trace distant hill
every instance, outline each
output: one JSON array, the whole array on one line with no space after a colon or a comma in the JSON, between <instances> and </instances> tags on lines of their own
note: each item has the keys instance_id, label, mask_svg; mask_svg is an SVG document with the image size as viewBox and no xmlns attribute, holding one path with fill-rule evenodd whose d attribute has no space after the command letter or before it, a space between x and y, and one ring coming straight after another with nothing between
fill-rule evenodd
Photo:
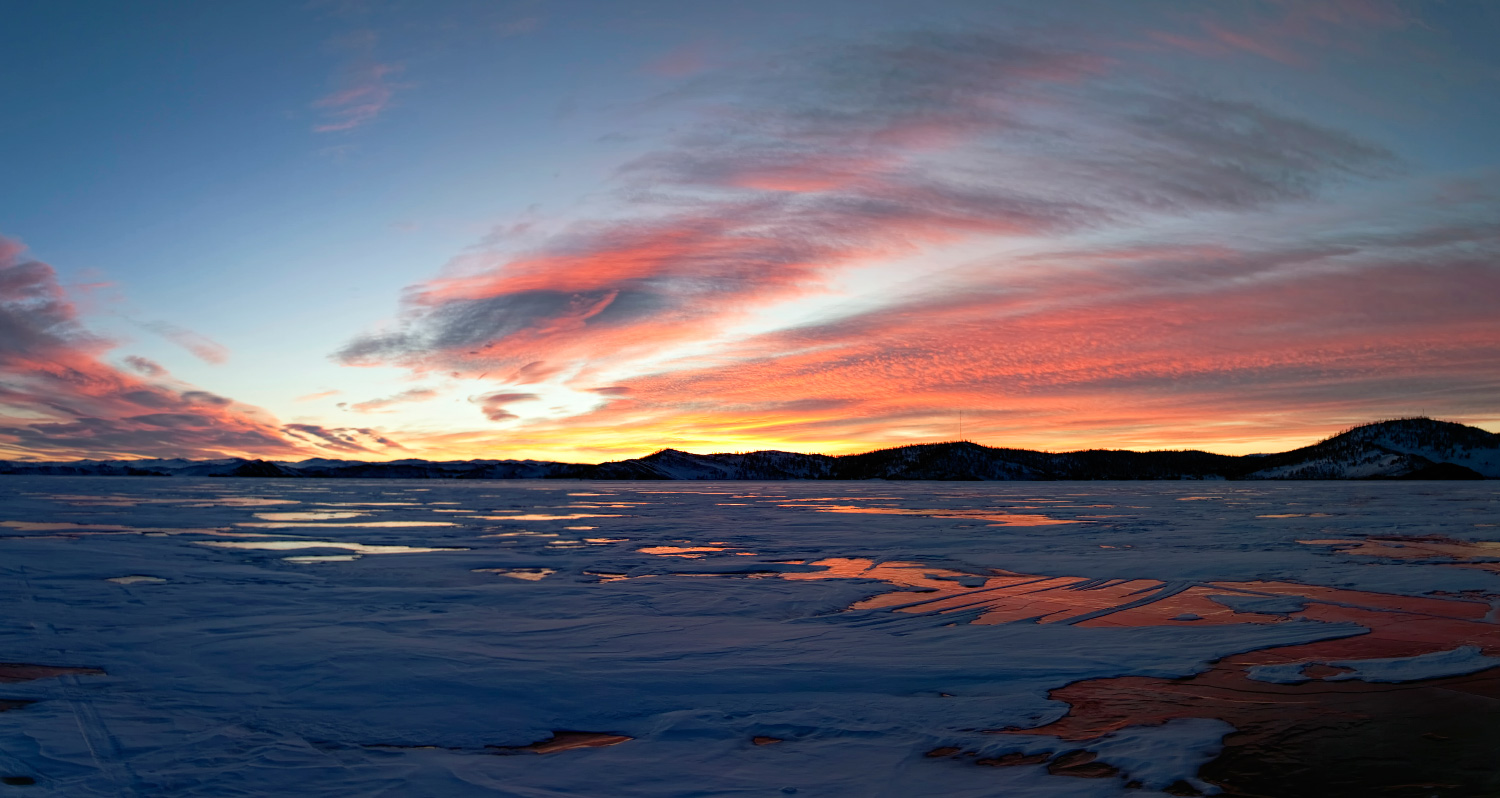
<instances>
[{"instance_id":1,"label":"distant hill","mask_svg":"<svg viewBox=\"0 0 1500 798\"><path fill-rule=\"evenodd\" d=\"M384 462L320 459L297 462L232 459L206 460L131 460L42 463L0 461L0 474L337 478L474 479L767 480L1149 480L1216 479L1247 480L1460 479L1500 478L1500 436L1475 427L1425 418L1410 418L1360 425L1311 446L1276 454L1232 456L1195 451L1160 451L1092 450L1062 453L988 447L968 442L912 445L844 456L765 451L742 454L696 454L668 449L640 458L591 465L529 460L432 461L413 459Z\"/></svg>"}]
</instances>

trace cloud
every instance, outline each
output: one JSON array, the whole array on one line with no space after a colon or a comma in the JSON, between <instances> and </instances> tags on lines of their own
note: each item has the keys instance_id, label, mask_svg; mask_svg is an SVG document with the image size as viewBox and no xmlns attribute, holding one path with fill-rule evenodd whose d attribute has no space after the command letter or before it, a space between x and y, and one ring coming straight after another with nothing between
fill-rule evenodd
<instances>
[{"instance_id":1,"label":"cloud","mask_svg":"<svg viewBox=\"0 0 1500 798\"><path fill-rule=\"evenodd\" d=\"M203 335L163 321L141 323L141 326L175 343L205 362L217 365L227 362L230 350Z\"/></svg>"},{"instance_id":2,"label":"cloud","mask_svg":"<svg viewBox=\"0 0 1500 798\"><path fill-rule=\"evenodd\" d=\"M648 63L644 68L646 72L664 77L683 77L704 71L709 63L709 45L705 42L694 42L679 47Z\"/></svg>"},{"instance_id":3,"label":"cloud","mask_svg":"<svg viewBox=\"0 0 1500 798\"><path fill-rule=\"evenodd\" d=\"M168 373L166 369L153 361L143 357L135 356L128 356L124 359L125 363L138 373L148 377L159 377L166 376Z\"/></svg>"},{"instance_id":4,"label":"cloud","mask_svg":"<svg viewBox=\"0 0 1500 798\"><path fill-rule=\"evenodd\" d=\"M0 237L0 456L47 459L171 457L286 456L315 454L326 446L310 445L285 433L276 420L264 411L171 379L164 369L150 360L134 356L124 358L131 371L121 370L101 360L114 344L85 329L50 265L26 257L22 244Z\"/></svg>"},{"instance_id":5,"label":"cloud","mask_svg":"<svg viewBox=\"0 0 1500 798\"><path fill-rule=\"evenodd\" d=\"M667 145L632 162L618 175L618 211L527 243L493 242L454 260L442 274L406 290L398 323L352 340L337 356L349 365L396 365L493 382L497 392L477 401L491 420L514 420L515 387L552 382L597 396L593 409L565 419L538 417L507 425L506 445L536 457L562 449L595 457L637 454L665 445L704 449L790 448L837 451L953 437L960 409L968 432L989 443L1038 447L1210 445L1224 449L1304 443L1348 423L1425 411L1482 424L1500 421L1491 398L1500 386L1500 324L1487 301L1500 289L1500 198L1472 181L1435 186L1411 176L1401 158L1359 135L1242 98L1205 93L1124 61L1130 48L1086 47L1068 33L917 32L828 46L821 42L753 69L702 78L682 93L702 116ZM1304 48L1362 5L1333 3L1286 22L1287 42ZM860 266L898 267L906 282L838 304ZM493 440L480 432L424 437L424 446L483 447Z\"/></svg>"},{"instance_id":6,"label":"cloud","mask_svg":"<svg viewBox=\"0 0 1500 798\"><path fill-rule=\"evenodd\" d=\"M675 344L703 340L775 303L825 292L835 276L853 266L904 258L976 241L1031 240L1119 228L1165 215L1188 217L1210 211L1246 211L1313 196L1330 185L1385 173L1395 163L1389 153L1356 137L1255 105L1114 78L1105 58L1045 37L985 31L916 33L822 48L726 88L730 99L704 110L705 120L662 150L638 159L621 174L620 202L640 210L622 219L577 224L528 253L479 252L454 261L446 275L407 289L398 325L354 339L336 355L343 363L496 375L530 362L565 371L648 358Z\"/></svg>"},{"instance_id":7,"label":"cloud","mask_svg":"<svg viewBox=\"0 0 1500 798\"><path fill-rule=\"evenodd\" d=\"M709 367L671 370L625 381L629 397L575 421L607 439L646 439L665 430L693 429L709 440L793 441L805 448L842 450L950 436L956 412L965 410L971 430L987 443L1035 447L1160 446L1177 439L1229 446L1275 434L1314 438L1347 423L1422 412L1493 423L1500 372L1500 324L1489 301L1500 289L1500 226L1492 223L1452 224L1377 235L1346 231L1293 246L1241 249L1170 244L1048 253L968 284L965 293L936 293L825 323L785 330L742 341Z\"/></svg>"},{"instance_id":8,"label":"cloud","mask_svg":"<svg viewBox=\"0 0 1500 798\"><path fill-rule=\"evenodd\" d=\"M1293 67L1306 68L1333 52L1371 48L1384 32L1407 28L1420 23L1410 10L1395 0L1288 0L1276 2L1213 7L1213 14L1200 12L1192 15L1189 32L1161 30L1152 32L1153 40L1202 56L1253 56Z\"/></svg>"},{"instance_id":9,"label":"cloud","mask_svg":"<svg viewBox=\"0 0 1500 798\"><path fill-rule=\"evenodd\" d=\"M335 389L316 392L297 397L293 401L298 403L314 401L340 395L342 391Z\"/></svg>"},{"instance_id":10,"label":"cloud","mask_svg":"<svg viewBox=\"0 0 1500 798\"><path fill-rule=\"evenodd\" d=\"M281 429L293 438L313 444L321 448L347 454L378 454L376 446L399 449L404 447L371 429L346 427L329 428L313 424L296 423L284 425Z\"/></svg>"},{"instance_id":11,"label":"cloud","mask_svg":"<svg viewBox=\"0 0 1500 798\"><path fill-rule=\"evenodd\" d=\"M470 401L480 405L485 417L491 421L502 421L518 418L517 415L506 410L505 405L516 402L534 400L539 398L536 394L516 392L498 393L477 397L473 397Z\"/></svg>"},{"instance_id":12,"label":"cloud","mask_svg":"<svg viewBox=\"0 0 1500 798\"><path fill-rule=\"evenodd\" d=\"M374 121L389 107L399 86L388 79L404 69L400 64L378 62L374 55L377 37L373 32L365 30L346 36L335 44L349 53L349 60L337 79L338 88L312 102L311 107L318 111L323 120L312 127L314 133L334 133L352 130Z\"/></svg>"},{"instance_id":13,"label":"cloud","mask_svg":"<svg viewBox=\"0 0 1500 798\"><path fill-rule=\"evenodd\" d=\"M424 388L413 388L388 397L369 400L348 405L348 408L357 412L377 412L398 404L426 401L438 396L438 391Z\"/></svg>"}]
</instances>

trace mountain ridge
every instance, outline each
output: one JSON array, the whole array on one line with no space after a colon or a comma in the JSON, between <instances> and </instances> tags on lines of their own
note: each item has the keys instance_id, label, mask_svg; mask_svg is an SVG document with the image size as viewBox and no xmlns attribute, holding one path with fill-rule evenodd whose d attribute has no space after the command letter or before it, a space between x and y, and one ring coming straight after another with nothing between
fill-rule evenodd
<instances>
[{"instance_id":1,"label":"mountain ridge","mask_svg":"<svg viewBox=\"0 0 1500 798\"><path fill-rule=\"evenodd\" d=\"M0 474L134 476L280 477L289 478L735 480L1043 480L1319 479L1500 479L1500 435L1462 424L1420 417L1381 421L1355 426L1311 445L1275 454L1223 455L1194 450L1145 451L1093 449L1059 453L985 446L966 441L906 445L847 455L809 454L769 450L746 453L696 454L665 448L644 457L593 464L529 460L478 459L462 461L403 460L380 462L318 458L295 462L227 458L197 461L180 459L35 462L0 461Z\"/></svg>"}]
</instances>

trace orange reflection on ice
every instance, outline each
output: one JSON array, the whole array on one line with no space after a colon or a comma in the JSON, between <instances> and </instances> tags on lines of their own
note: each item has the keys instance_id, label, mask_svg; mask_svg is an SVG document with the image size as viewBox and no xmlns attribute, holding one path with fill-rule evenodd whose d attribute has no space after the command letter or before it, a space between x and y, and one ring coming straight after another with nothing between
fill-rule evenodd
<instances>
[{"instance_id":1,"label":"orange reflection on ice","mask_svg":"<svg viewBox=\"0 0 1500 798\"><path fill-rule=\"evenodd\" d=\"M799 507L813 510L817 512L859 514L901 515L932 518L991 521L993 526L1039 526L1083 523L1076 520L1066 520L1031 514L1014 514L998 511L953 509L914 509L844 505L809 505L800 503L777 505L783 507Z\"/></svg>"},{"instance_id":2,"label":"orange reflection on ice","mask_svg":"<svg viewBox=\"0 0 1500 798\"><path fill-rule=\"evenodd\" d=\"M1394 559L1436 559L1451 560L1450 565L1500 572L1500 542L1482 541L1469 542L1437 535L1421 536L1373 536L1361 539L1333 539L1299 540L1301 544L1335 546L1340 553Z\"/></svg>"},{"instance_id":3,"label":"orange reflection on ice","mask_svg":"<svg viewBox=\"0 0 1500 798\"><path fill-rule=\"evenodd\" d=\"M450 522L426 521L383 521L361 522L322 522L308 521L306 522L247 522L235 523L236 527L279 529L353 528L404 528L427 527L451 527L457 525Z\"/></svg>"},{"instance_id":4,"label":"orange reflection on ice","mask_svg":"<svg viewBox=\"0 0 1500 798\"><path fill-rule=\"evenodd\" d=\"M973 624L990 625L1016 622L1065 623L1088 627L1124 627L1253 623L1269 624L1297 618L1334 622L1388 623L1393 615L1408 614L1427 624L1434 618L1459 619L1466 623L1483 621L1492 608L1486 603L1440 597L1414 597L1313 586L1287 582L1170 582L1148 579L1112 579L1071 576L1053 577L997 571L985 576L907 562L876 563L862 558L831 558L809 562L825 570L780 574L782 579L807 580L839 578L877 579L897 587L918 589L886 592L851 605L850 610L886 609L896 612L922 614L980 610ZM1440 632L1436 639L1474 641Z\"/></svg>"},{"instance_id":5,"label":"orange reflection on ice","mask_svg":"<svg viewBox=\"0 0 1500 798\"><path fill-rule=\"evenodd\" d=\"M636 549L641 553L663 556L672 556L688 558L701 558L707 553L724 551L727 547L723 546L653 546Z\"/></svg>"},{"instance_id":6,"label":"orange reflection on ice","mask_svg":"<svg viewBox=\"0 0 1500 798\"><path fill-rule=\"evenodd\" d=\"M900 592L883 594L856 604L854 608L863 609L907 603L912 598L931 598L933 591L962 591L962 586L955 579L973 579L975 575L941 568L926 566L916 563L895 561L876 564L873 560L861 558L828 558L807 563L827 570L812 572L795 572L781 574L782 578L792 580L810 580L835 578L854 579L877 579L897 586L923 588L928 591L919 593Z\"/></svg>"}]
</instances>

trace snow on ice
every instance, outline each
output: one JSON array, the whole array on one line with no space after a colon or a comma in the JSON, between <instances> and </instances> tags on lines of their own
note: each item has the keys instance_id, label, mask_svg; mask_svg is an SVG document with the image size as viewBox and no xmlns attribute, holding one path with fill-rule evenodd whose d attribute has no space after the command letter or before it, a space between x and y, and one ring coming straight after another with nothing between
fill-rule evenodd
<instances>
[{"instance_id":1,"label":"snow on ice","mask_svg":"<svg viewBox=\"0 0 1500 798\"><path fill-rule=\"evenodd\" d=\"M28 794L67 796L381 795L840 796L1145 796L1218 789L1198 771L1220 753L1232 719L1176 714L1071 733L1062 688L1124 678L1150 683L1195 677L1244 659L1225 679L1296 677L1315 661L1343 673L1329 680L1402 681L1476 673L1500 653L1494 609L1500 578L1483 557L1500 534L1500 491L1491 483L1222 483L1211 494L1186 483L652 483L357 481L8 476L0 484L0 598L0 777L34 780ZM1362 545L1416 539L1466 547L1467 556L1385 557ZM1375 623L1402 611L1435 631L1396 642ZM1277 662L1278 650L1313 653Z\"/></svg>"}]
</instances>

